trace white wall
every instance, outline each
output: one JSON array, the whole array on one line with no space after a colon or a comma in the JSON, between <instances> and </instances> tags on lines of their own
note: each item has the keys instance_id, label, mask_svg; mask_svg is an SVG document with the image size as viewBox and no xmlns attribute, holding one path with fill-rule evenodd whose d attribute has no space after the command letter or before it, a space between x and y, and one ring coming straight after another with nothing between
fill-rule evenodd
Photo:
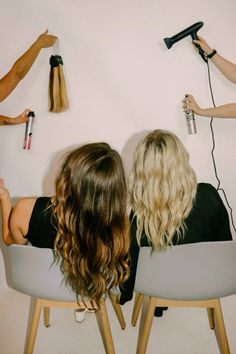
<instances>
[{"instance_id":1,"label":"white wall","mask_svg":"<svg viewBox=\"0 0 236 354\"><path fill-rule=\"evenodd\" d=\"M207 77L207 67L193 47L190 36L176 44L168 51L162 39L174 34L200 20L204 22L204 26L199 32L212 46L229 59L236 62L236 46L235 42L236 24L235 20L236 6L235 0L202 0L194 1L180 0L176 1L164 0L66 0L42 1L28 0L2 0L0 16L1 29L0 34L1 51L0 60L0 76L4 75L18 56L22 54L39 34L47 28L59 37L70 104L70 109L63 113L55 114L47 112L47 92L49 68L48 60L52 52L51 48L42 51L31 71L10 97L0 104L0 114L15 116L27 107L35 111L36 117L31 151L22 150L25 125L10 127L0 127L0 174L4 179L13 196L47 194L53 191L52 183L60 154L72 145L95 141L106 141L121 152L128 171L132 154L137 138L143 131L158 128L165 128L173 131L181 138L190 153L192 164L197 173L199 181L207 181L216 185L210 152L212 145L209 126L210 119L197 117L197 126L198 134L194 136L187 135L184 115L182 111L182 100L186 92L193 93L203 106L211 106L211 100ZM216 120L214 126L216 145L216 158L218 173L236 217L236 195L234 188L236 173L235 138L236 120ZM216 105L236 101L236 87L225 79L211 65L212 81Z\"/></svg>"}]
</instances>

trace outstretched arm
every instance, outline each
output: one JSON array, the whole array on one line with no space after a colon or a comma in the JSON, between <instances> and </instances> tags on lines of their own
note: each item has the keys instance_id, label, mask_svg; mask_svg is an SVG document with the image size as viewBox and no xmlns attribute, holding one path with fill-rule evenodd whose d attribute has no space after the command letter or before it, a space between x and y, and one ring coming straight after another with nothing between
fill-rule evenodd
<instances>
[{"instance_id":1,"label":"outstretched arm","mask_svg":"<svg viewBox=\"0 0 236 354\"><path fill-rule=\"evenodd\" d=\"M236 64L233 63L229 61L222 56L217 53L216 54L212 56L211 60L214 64L221 72L227 79L236 84ZM213 51L213 47L212 49L208 44L202 37L198 36L198 40L194 40L194 43L198 44L203 50L206 55L210 55Z\"/></svg>"},{"instance_id":2,"label":"outstretched arm","mask_svg":"<svg viewBox=\"0 0 236 354\"><path fill-rule=\"evenodd\" d=\"M188 94L186 98L184 99L183 104L183 110L186 111L191 110L195 113L200 116L210 117L223 118L236 118L236 103L231 103L223 105L217 107L207 108L201 108L197 103L192 95Z\"/></svg>"},{"instance_id":3,"label":"outstretched arm","mask_svg":"<svg viewBox=\"0 0 236 354\"><path fill-rule=\"evenodd\" d=\"M27 122L28 118L28 112L30 111L29 109L25 109L21 114L14 118L9 117L1 115L0 116L0 125L14 125L21 124Z\"/></svg>"},{"instance_id":4,"label":"outstretched arm","mask_svg":"<svg viewBox=\"0 0 236 354\"><path fill-rule=\"evenodd\" d=\"M35 61L41 49L44 48L51 47L56 41L57 37L53 35L48 35L48 30L41 34L28 50L16 61L10 70L0 81L0 102L4 100L14 89L21 80L23 79L30 69Z\"/></svg>"}]
</instances>

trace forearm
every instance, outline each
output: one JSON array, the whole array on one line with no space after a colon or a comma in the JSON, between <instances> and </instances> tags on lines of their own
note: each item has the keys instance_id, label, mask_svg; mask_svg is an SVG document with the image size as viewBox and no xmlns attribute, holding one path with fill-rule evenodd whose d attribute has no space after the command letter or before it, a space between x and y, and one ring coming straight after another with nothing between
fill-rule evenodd
<instances>
[{"instance_id":1,"label":"forearm","mask_svg":"<svg viewBox=\"0 0 236 354\"><path fill-rule=\"evenodd\" d=\"M0 81L0 102L6 98L14 89L18 84L25 76L28 72L35 61L41 49L51 47L55 42L57 38L56 36L50 35L49 36L48 31L43 32L31 46L14 64L10 70Z\"/></svg>"},{"instance_id":2,"label":"forearm","mask_svg":"<svg viewBox=\"0 0 236 354\"><path fill-rule=\"evenodd\" d=\"M208 44L202 37L198 36L198 40L194 40L194 43L200 45L206 56L208 56L212 62L220 71L226 78L234 83L236 83L236 65L223 57L219 54L216 51L214 54L214 51L212 47L208 45ZM210 55L213 53L213 56Z\"/></svg>"},{"instance_id":3,"label":"forearm","mask_svg":"<svg viewBox=\"0 0 236 354\"><path fill-rule=\"evenodd\" d=\"M236 103L229 103L231 104L227 104L220 106L211 108L199 109L198 113L197 111L196 113L201 116L209 117L222 118L236 118Z\"/></svg>"},{"instance_id":4,"label":"forearm","mask_svg":"<svg viewBox=\"0 0 236 354\"><path fill-rule=\"evenodd\" d=\"M0 115L0 125L9 125L13 124L12 120L14 119L11 118L6 116Z\"/></svg>"},{"instance_id":5,"label":"forearm","mask_svg":"<svg viewBox=\"0 0 236 354\"><path fill-rule=\"evenodd\" d=\"M14 75L15 75L21 80L23 79L30 69L35 61L41 49L41 47L37 39L28 50L15 62L11 70L13 71Z\"/></svg>"},{"instance_id":6,"label":"forearm","mask_svg":"<svg viewBox=\"0 0 236 354\"><path fill-rule=\"evenodd\" d=\"M21 114L14 118L6 116L0 115L0 125L14 125L21 124L27 122L28 118L28 115L29 109L25 109Z\"/></svg>"},{"instance_id":7,"label":"forearm","mask_svg":"<svg viewBox=\"0 0 236 354\"><path fill-rule=\"evenodd\" d=\"M39 53L41 48L37 41L15 62L15 63L10 70L0 81L0 102L4 100L15 88L18 84L25 76L28 72L35 61Z\"/></svg>"},{"instance_id":8,"label":"forearm","mask_svg":"<svg viewBox=\"0 0 236 354\"><path fill-rule=\"evenodd\" d=\"M1 196L0 203L1 207L2 225L2 235L3 241L5 244L9 244L12 243L12 242L9 237L9 220L12 209L12 204L11 199L9 194L8 193L3 196Z\"/></svg>"},{"instance_id":9,"label":"forearm","mask_svg":"<svg viewBox=\"0 0 236 354\"><path fill-rule=\"evenodd\" d=\"M233 63L229 61L217 53L217 54L214 55L211 60L214 64L221 72L227 79L234 83L236 83L236 65Z\"/></svg>"}]
</instances>

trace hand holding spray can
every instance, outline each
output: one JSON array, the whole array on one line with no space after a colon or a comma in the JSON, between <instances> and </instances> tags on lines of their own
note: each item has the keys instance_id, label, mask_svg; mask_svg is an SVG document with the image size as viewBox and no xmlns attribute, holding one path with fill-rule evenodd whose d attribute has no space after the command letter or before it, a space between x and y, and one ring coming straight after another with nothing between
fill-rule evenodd
<instances>
[{"instance_id":1,"label":"hand holding spray can","mask_svg":"<svg viewBox=\"0 0 236 354\"><path fill-rule=\"evenodd\" d=\"M194 112L191 110L186 110L185 112L186 122L188 133L189 134L195 134L197 133L195 119ZM188 96L189 95L185 95L185 100Z\"/></svg>"},{"instance_id":2,"label":"hand holding spray can","mask_svg":"<svg viewBox=\"0 0 236 354\"><path fill-rule=\"evenodd\" d=\"M28 114L28 120L26 124L25 133L23 149L25 149L29 150L31 146L32 135L33 129L33 125L35 117L35 115L33 111L30 111Z\"/></svg>"}]
</instances>

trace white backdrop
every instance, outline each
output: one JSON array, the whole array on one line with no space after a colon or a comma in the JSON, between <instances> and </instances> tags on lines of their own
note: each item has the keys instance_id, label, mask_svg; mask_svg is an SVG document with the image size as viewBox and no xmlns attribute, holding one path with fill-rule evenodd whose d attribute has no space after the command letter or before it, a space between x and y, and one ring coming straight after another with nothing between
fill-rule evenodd
<instances>
[{"instance_id":1,"label":"white backdrop","mask_svg":"<svg viewBox=\"0 0 236 354\"><path fill-rule=\"evenodd\" d=\"M236 6L235 0L200 0L196 1L182 0L98 0L56 0L52 1L44 0L1 0L0 21L1 25L0 36L1 49L0 62L0 76L4 75L17 58L25 51L38 35L46 29L59 37L70 104L70 109L63 113L48 113L47 108L47 97L49 66L49 58L52 53L52 48L42 50L29 74L11 95L0 106L1 114L15 116L20 113L27 107L35 111L36 117L31 151L22 150L25 126L0 127L0 175L5 181L13 196L49 194L53 192L53 179L62 153L73 145L96 141L105 141L109 143L121 153L128 173L132 157L132 153L138 137L146 130L161 128L171 130L180 137L190 153L192 165L196 171L199 181L207 181L217 186L212 163L211 152L212 144L208 118L196 117L197 134L193 136L187 135L184 114L182 110L182 99L187 92L194 94L202 106L212 106L207 77L207 66L192 46L190 36L177 43L168 51L162 38L171 36L198 21L204 21L204 27L197 33L207 39L211 46L230 60L236 62L236 46L235 42L236 24L235 20ZM214 119L214 128L216 143L215 159L222 186L225 190L236 217L236 195L234 188L236 173L235 135L236 120L224 119ZM236 101L236 86L226 80L211 65L211 75L216 105Z\"/></svg>"}]
</instances>

